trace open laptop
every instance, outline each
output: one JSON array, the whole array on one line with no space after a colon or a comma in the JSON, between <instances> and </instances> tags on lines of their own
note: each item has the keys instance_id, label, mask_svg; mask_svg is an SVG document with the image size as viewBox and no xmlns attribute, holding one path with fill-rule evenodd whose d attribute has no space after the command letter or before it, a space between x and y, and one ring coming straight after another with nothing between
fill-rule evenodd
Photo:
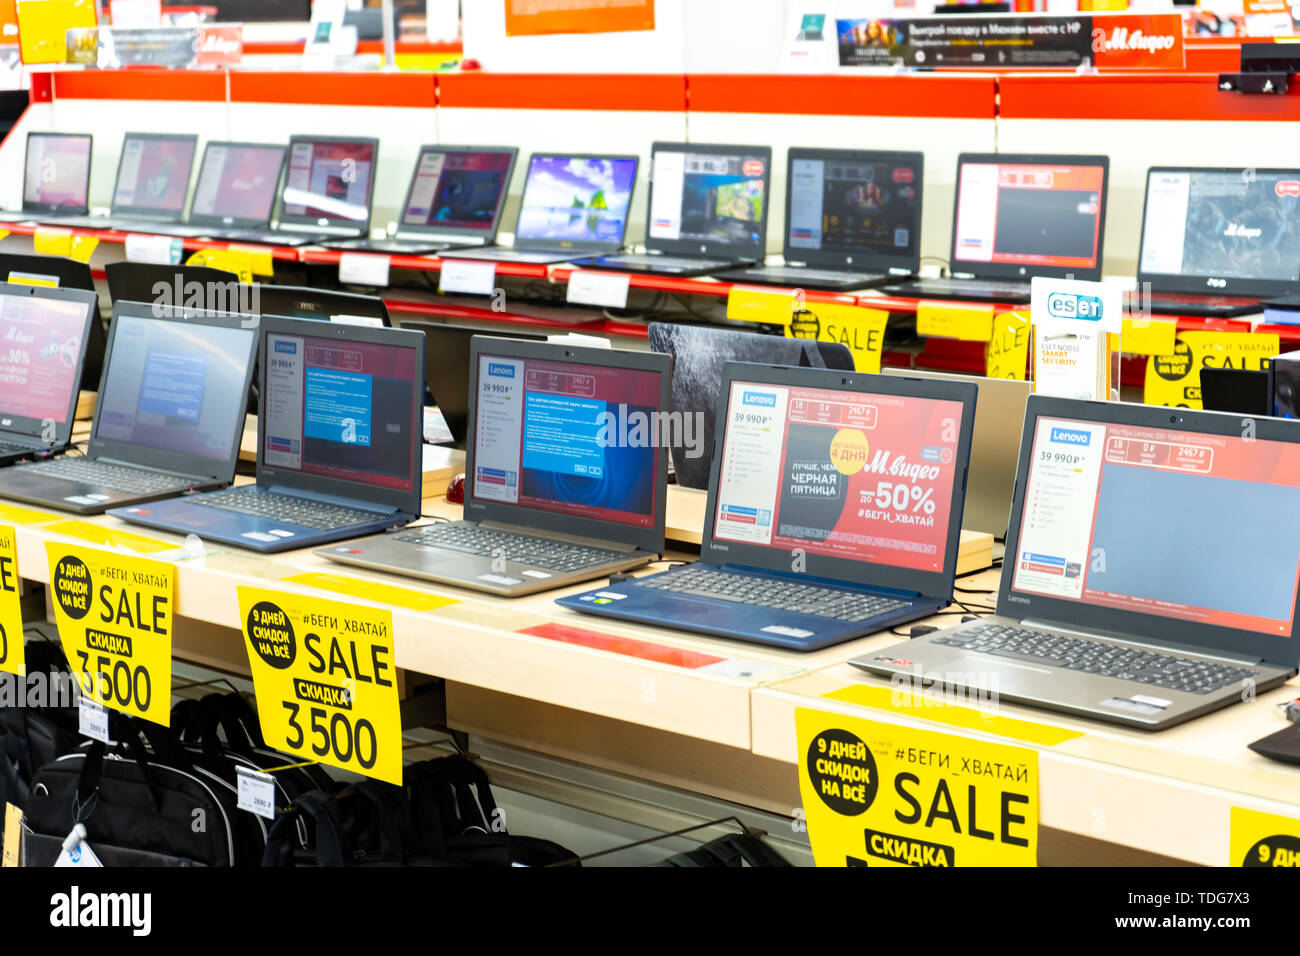
<instances>
[{"instance_id":1,"label":"open laptop","mask_svg":"<svg viewBox=\"0 0 1300 956\"><path fill-rule=\"evenodd\" d=\"M54 214L82 215L88 212L88 195L93 139L90 134L33 132L27 133L22 207L18 212L0 212L0 222L26 221Z\"/></svg>"},{"instance_id":2,"label":"open laptop","mask_svg":"<svg viewBox=\"0 0 1300 956\"><path fill-rule=\"evenodd\" d=\"M332 238L360 237L368 234L380 143L374 138L343 136L317 136L295 135L289 141L287 168L280 197L280 208L275 227L232 228L222 237L236 241L247 241L290 246L305 245Z\"/></svg>"},{"instance_id":3,"label":"open laptop","mask_svg":"<svg viewBox=\"0 0 1300 956\"><path fill-rule=\"evenodd\" d=\"M1220 368L1205 366L1199 370L1201 404L1205 410L1231 412L1254 416L1274 414L1271 373L1267 370Z\"/></svg>"},{"instance_id":4,"label":"open laptop","mask_svg":"<svg viewBox=\"0 0 1300 956\"><path fill-rule=\"evenodd\" d=\"M253 298L259 314L305 319L324 320L375 327L392 325L386 305L381 297L332 290L264 283L258 283Z\"/></svg>"},{"instance_id":5,"label":"open laptop","mask_svg":"<svg viewBox=\"0 0 1300 956\"><path fill-rule=\"evenodd\" d=\"M680 443L672 446L672 463L677 485L701 490L708 487L710 467L708 452L714 445L714 427L720 395L719 384L723 367L730 361L854 371L854 364L851 351L844 344L785 337L697 324L674 324L651 322L647 328L650 350L673 355L672 410L695 430L695 448Z\"/></svg>"},{"instance_id":6,"label":"open laptop","mask_svg":"<svg viewBox=\"0 0 1300 956\"><path fill-rule=\"evenodd\" d=\"M1300 425L1260 417L1251 436L1242 437L1241 415L1119 403L1092 402L1032 395L1028 401L996 615L947 629L850 661L871 672L915 685L935 679L946 687L965 688L1006 700L1151 730L1161 729L1267 690L1295 673L1300 655L1296 602L1300 568Z\"/></svg>"},{"instance_id":7,"label":"open laptop","mask_svg":"<svg viewBox=\"0 0 1300 956\"><path fill-rule=\"evenodd\" d=\"M782 266L757 265L716 275L721 280L835 291L870 288L913 276L919 267L924 154L916 152L794 148L789 149L786 197L786 227Z\"/></svg>"},{"instance_id":8,"label":"open laptop","mask_svg":"<svg viewBox=\"0 0 1300 956\"><path fill-rule=\"evenodd\" d=\"M921 278L886 287L886 293L921 298L1023 303L1030 302L1030 279L1035 276L1096 281L1101 277L1109 158L1104 156L963 153L958 156L956 195L949 269L952 278Z\"/></svg>"},{"instance_id":9,"label":"open laptop","mask_svg":"<svg viewBox=\"0 0 1300 956\"><path fill-rule=\"evenodd\" d=\"M986 532L1000 540L1006 536L1019 452L1020 429L1024 418L1026 402L1033 389L1031 382L916 369L886 368L884 374L935 380L975 383L978 390L963 519L964 529Z\"/></svg>"},{"instance_id":10,"label":"open laptop","mask_svg":"<svg viewBox=\"0 0 1300 956\"><path fill-rule=\"evenodd\" d=\"M672 358L660 354L479 337L471 345L470 426L466 457L464 520L426 525L373 539L350 542L315 552L336 562L398 573L510 597L551 589L644 565L660 556L664 548L667 442L672 436L648 431L668 408Z\"/></svg>"},{"instance_id":11,"label":"open laptop","mask_svg":"<svg viewBox=\"0 0 1300 956\"><path fill-rule=\"evenodd\" d=\"M471 259L534 264L550 264L568 261L586 255L616 252L623 245L639 159L630 155L532 154L530 159L512 247L492 246L480 249L455 249L446 258Z\"/></svg>"},{"instance_id":12,"label":"open laptop","mask_svg":"<svg viewBox=\"0 0 1300 956\"><path fill-rule=\"evenodd\" d=\"M727 363L720 384L727 401L719 406L700 561L557 601L581 612L805 651L816 649L931 615L950 603L955 576L976 389L974 385L816 369Z\"/></svg>"},{"instance_id":13,"label":"open laptop","mask_svg":"<svg viewBox=\"0 0 1300 956\"><path fill-rule=\"evenodd\" d=\"M272 211L284 168L287 151L285 145L212 141L206 145L188 218L185 223L158 225L155 230L162 234L185 237L204 237L223 238L249 228L268 228Z\"/></svg>"},{"instance_id":14,"label":"open laptop","mask_svg":"<svg viewBox=\"0 0 1300 956\"><path fill-rule=\"evenodd\" d=\"M130 522L267 553L300 548L404 525L419 517L422 493L422 458L423 336L414 332L263 316L260 324L261 360L256 483L145 506L113 509L110 514Z\"/></svg>"},{"instance_id":15,"label":"open laptop","mask_svg":"<svg viewBox=\"0 0 1300 956\"><path fill-rule=\"evenodd\" d=\"M646 251L640 254L607 254L576 261L576 266L679 276L697 276L760 262L764 259L770 189L771 147L657 142L652 145L652 169L648 205Z\"/></svg>"},{"instance_id":16,"label":"open laptop","mask_svg":"<svg viewBox=\"0 0 1300 956\"><path fill-rule=\"evenodd\" d=\"M69 444L85 358L93 327L99 320L97 294L85 290L9 284L0 284L0 465L8 465L24 459L46 457L64 450Z\"/></svg>"},{"instance_id":17,"label":"open laptop","mask_svg":"<svg viewBox=\"0 0 1300 956\"><path fill-rule=\"evenodd\" d=\"M89 265L67 257L37 254L0 253L0 279L13 284L74 289L97 293L94 276ZM97 306L89 334L81 376L80 389L94 391L101 378L106 343L105 324L102 320Z\"/></svg>"},{"instance_id":18,"label":"open laptop","mask_svg":"<svg viewBox=\"0 0 1300 956\"><path fill-rule=\"evenodd\" d=\"M244 403L256 348L256 332L246 316L164 308L155 304L116 302L91 434L83 457L65 457L7 468L0 490L3 497L81 514L96 514L118 505L142 503L195 490L220 487L232 481L244 425Z\"/></svg>"},{"instance_id":19,"label":"open laptop","mask_svg":"<svg viewBox=\"0 0 1300 956\"><path fill-rule=\"evenodd\" d=\"M325 242L329 248L403 255L423 255L454 248L486 247L494 243L517 154L516 147L434 146L422 147L395 232L391 237L380 239L361 238Z\"/></svg>"},{"instance_id":20,"label":"open laptop","mask_svg":"<svg viewBox=\"0 0 1300 956\"><path fill-rule=\"evenodd\" d=\"M127 132L124 137L112 198L110 216L55 216L42 220L61 227L73 227L146 231L154 224L179 222L183 217L197 145L197 135Z\"/></svg>"},{"instance_id":21,"label":"open laptop","mask_svg":"<svg viewBox=\"0 0 1300 956\"><path fill-rule=\"evenodd\" d=\"M1148 283L1150 313L1211 317L1233 317L1262 311L1262 300L1300 292L1300 169L1156 167L1148 171L1138 270L1138 288L1143 290L1142 305L1146 307Z\"/></svg>"}]
</instances>

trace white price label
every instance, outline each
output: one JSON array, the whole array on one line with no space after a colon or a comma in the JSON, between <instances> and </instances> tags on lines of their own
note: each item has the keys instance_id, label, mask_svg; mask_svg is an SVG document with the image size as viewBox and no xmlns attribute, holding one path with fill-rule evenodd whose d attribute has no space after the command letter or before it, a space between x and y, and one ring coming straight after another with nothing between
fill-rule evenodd
<instances>
[{"instance_id":1,"label":"white price label","mask_svg":"<svg viewBox=\"0 0 1300 956\"><path fill-rule=\"evenodd\" d=\"M126 257L129 261L156 264L171 265L179 263L182 255L183 248L181 239L164 236L142 235L133 233L126 236L125 249Z\"/></svg>"},{"instance_id":2,"label":"white price label","mask_svg":"<svg viewBox=\"0 0 1300 956\"><path fill-rule=\"evenodd\" d=\"M107 709L84 694L79 697L79 733L93 740L110 744L108 726L108 713Z\"/></svg>"},{"instance_id":3,"label":"white price label","mask_svg":"<svg viewBox=\"0 0 1300 956\"><path fill-rule=\"evenodd\" d=\"M379 287L385 287L389 285L390 257L363 253L342 253L339 262L339 282L346 284Z\"/></svg>"},{"instance_id":4,"label":"white price label","mask_svg":"<svg viewBox=\"0 0 1300 956\"><path fill-rule=\"evenodd\" d=\"M452 259L443 259L440 272L439 290L443 292L454 292L492 296L495 290L495 263Z\"/></svg>"},{"instance_id":5,"label":"white price label","mask_svg":"<svg viewBox=\"0 0 1300 956\"><path fill-rule=\"evenodd\" d=\"M237 766L237 808L250 812L268 819L275 819L275 782L272 776L244 766Z\"/></svg>"},{"instance_id":6,"label":"white price label","mask_svg":"<svg viewBox=\"0 0 1300 956\"><path fill-rule=\"evenodd\" d=\"M568 303L592 305L608 308L625 308L629 293L630 275L624 273L606 272L591 270L575 270L569 277L567 288L567 299Z\"/></svg>"}]
</instances>

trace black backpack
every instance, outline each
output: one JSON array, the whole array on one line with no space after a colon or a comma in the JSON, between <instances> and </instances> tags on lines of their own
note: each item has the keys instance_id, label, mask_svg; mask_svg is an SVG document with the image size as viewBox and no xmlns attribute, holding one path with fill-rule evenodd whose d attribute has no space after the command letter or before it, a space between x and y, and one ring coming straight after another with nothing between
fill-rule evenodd
<instances>
[{"instance_id":1,"label":"black backpack","mask_svg":"<svg viewBox=\"0 0 1300 956\"><path fill-rule=\"evenodd\" d=\"M5 696L20 701L25 706L6 706L0 714L0 752L3 756L3 764L0 768L0 802L12 803L20 809L25 809L34 775L40 767L63 755L74 751L82 744L73 681L61 646L38 634L30 631L25 646L27 680L8 673L0 674ZM31 706L27 691L34 690L37 680L45 681L46 699L41 706ZM69 691L66 701L60 692L61 688Z\"/></svg>"}]
</instances>

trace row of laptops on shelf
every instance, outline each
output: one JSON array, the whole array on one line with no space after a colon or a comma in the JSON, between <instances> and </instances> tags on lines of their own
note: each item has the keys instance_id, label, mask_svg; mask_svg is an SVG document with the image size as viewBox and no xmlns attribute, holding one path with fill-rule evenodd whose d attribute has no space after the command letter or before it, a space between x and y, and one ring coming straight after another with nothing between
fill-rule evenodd
<instances>
[{"instance_id":1,"label":"row of laptops on shelf","mask_svg":"<svg viewBox=\"0 0 1300 956\"><path fill-rule=\"evenodd\" d=\"M288 145L208 142L188 216L183 213L198 139L193 135L128 133L124 139L109 218L85 216L92 144L89 135L32 133L28 137L23 209L7 218L52 218L65 225L101 226L289 245L317 242L343 249L401 254L452 253L455 257L542 264L573 261L580 266L829 290L884 288L886 292L926 298L1027 302L1032 275L1099 279L1102 267L1109 159L1103 156L962 153L958 159L948 278L918 278L924 165L922 153L792 147L787 156L783 266L764 266L767 224L771 202L771 149L759 146L653 143L644 254L622 253L639 164L636 156L539 153L530 156L512 247L494 246L518 151L512 147L425 146L419 153L393 237L368 239L379 141L360 137L293 136ZM1148 171L1137 279L1146 293L1136 306L1157 313L1229 317L1257 311L1262 300L1300 292L1300 230L1294 221L1300 196L1300 170L1160 167ZM269 226L279 196L275 229Z\"/></svg>"},{"instance_id":2,"label":"row of laptops on shelf","mask_svg":"<svg viewBox=\"0 0 1300 956\"><path fill-rule=\"evenodd\" d=\"M99 400L85 455L16 464L3 474L3 497L81 513L107 512L134 523L266 552L311 546L330 560L511 596L616 574L607 585L558 600L581 612L807 651L927 617L951 603L969 471L978 389L971 382L730 361L721 368L712 444L692 442L684 416L672 416L673 356L475 335L468 357L465 520L416 525L422 497L420 429L426 342L418 331L167 310L121 301L115 307ZM1237 415L1030 396L1026 403L996 615L853 660L866 671L896 678L938 674L957 686L994 678L999 697L1149 728L1167 726L1284 681L1296 668L1296 598L1300 559L1300 424L1267 418L1245 439ZM0 378L4 426L52 424L65 444L93 297L77 290L0 286L0 335L11 345ZM681 445L710 461L701 560L632 579L619 573L655 562L664 552L668 447ZM257 483L229 488L243 428L242 402L261 351ZM1170 521L1169 514L1234 515L1233 521Z\"/></svg>"}]
</instances>

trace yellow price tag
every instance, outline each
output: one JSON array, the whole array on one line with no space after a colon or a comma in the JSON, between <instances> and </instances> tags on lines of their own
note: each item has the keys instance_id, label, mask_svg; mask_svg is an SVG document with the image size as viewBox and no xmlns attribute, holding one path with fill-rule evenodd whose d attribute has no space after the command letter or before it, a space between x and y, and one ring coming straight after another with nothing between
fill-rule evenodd
<instances>
[{"instance_id":1,"label":"yellow price tag","mask_svg":"<svg viewBox=\"0 0 1300 956\"><path fill-rule=\"evenodd\" d=\"M25 666L24 632L20 602L15 529L11 526L0 526L0 670L23 677L26 673Z\"/></svg>"},{"instance_id":2,"label":"yellow price tag","mask_svg":"<svg viewBox=\"0 0 1300 956\"><path fill-rule=\"evenodd\" d=\"M1300 819L1233 806L1230 811L1230 838L1229 865L1236 867L1273 867L1300 868Z\"/></svg>"},{"instance_id":3,"label":"yellow price tag","mask_svg":"<svg viewBox=\"0 0 1300 956\"><path fill-rule=\"evenodd\" d=\"M800 790L814 858L818 866L1035 866L1037 861L1038 801L1038 762L1035 750L808 709L796 708Z\"/></svg>"},{"instance_id":4,"label":"yellow price tag","mask_svg":"<svg viewBox=\"0 0 1300 956\"><path fill-rule=\"evenodd\" d=\"M271 276L273 272L273 258L270 251L258 248L232 246L227 249L200 249L187 260L188 265L199 265L224 270L235 274L242 283L252 283L255 276Z\"/></svg>"},{"instance_id":5,"label":"yellow price tag","mask_svg":"<svg viewBox=\"0 0 1300 956\"><path fill-rule=\"evenodd\" d=\"M260 724L265 739L276 749L398 785L402 784L402 746L391 611L305 595L240 586L238 591L246 648L253 678Z\"/></svg>"},{"instance_id":6,"label":"yellow price tag","mask_svg":"<svg viewBox=\"0 0 1300 956\"><path fill-rule=\"evenodd\" d=\"M1269 367L1269 359L1279 353L1279 338L1277 334L1262 333L1203 331L1178 332L1172 353L1149 356L1146 370L1143 401L1147 404L1183 407L1198 409L1202 407L1199 375L1201 367L1265 370Z\"/></svg>"},{"instance_id":7,"label":"yellow price tag","mask_svg":"<svg viewBox=\"0 0 1300 956\"><path fill-rule=\"evenodd\" d=\"M63 647L73 673L81 676L82 692L102 705L167 726L170 722L174 585L174 567L166 562L51 541L46 546L55 618Z\"/></svg>"},{"instance_id":8,"label":"yellow price tag","mask_svg":"<svg viewBox=\"0 0 1300 956\"><path fill-rule=\"evenodd\" d=\"M38 227L33 236L33 251L39 254L66 257L84 263L89 261L99 242L98 238L90 236L78 234L66 229Z\"/></svg>"},{"instance_id":9,"label":"yellow price tag","mask_svg":"<svg viewBox=\"0 0 1300 956\"><path fill-rule=\"evenodd\" d=\"M801 290L766 290L743 286L733 286L728 293L726 314L729 319L781 325L785 326L789 324L795 312L805 308L804 296Z\"/></svg>"},{"instance_id":10,"label":"yellow price tag","mask_svg":"<svg viewBox=\"0 0 1300 956\"><path fill-rule=\"evenodd\" d=\"M844 344L852 352L856 370L865 373L880 373L884 333L889 313L883 310L851 305L818 302L806 304L804 312L787 319L786 336Z\"/></svg>"},{"instance_id":11,"label":"yellow price tag","mask_svg":"<svg viewBox=\"0 0 1300 956\"><path fill-rule=\"evenodd\" d=\"M1145 355L1169 355L1174 352L1177 329L1177 321L1142 318L1124 317L1122 324L1120 350L1126 353Z\"/></svg>"},{"instance_id":12,"label":"yellow price tag","mask_svg":"<svg viewBox=\"0 0 1300 956\"><path fill-rule=\"evenodd\" d=\"M21 867L21 829L22 811L13 804L6 802L4 808L3 854L0 858L0 866L7 867Z\"/></svg>"},{"instance_id":13,"label":"yellow price tag","mask_svg":"<svg viewBox=\"0 0 1300 956\"><path fill-rule=\"evenodd\" d=\"M986 377L1021 380L1026 380L1030 334L1029 316L1027 312L1002 312L993 317L993 330L986 349Z\"/></svg>"},{"instance_id":14,"label":"yellow price tag","mask_svg":"<svg viewBox=\"0 0 1300 956\"><path fill-rule=\"evenodd\" d=\"M917 309L917 333L921 335L945 337L968 341L990 341L993 335L994 306L963 305L945 302L921 301Z\"/></svg>"}]
</instances>

